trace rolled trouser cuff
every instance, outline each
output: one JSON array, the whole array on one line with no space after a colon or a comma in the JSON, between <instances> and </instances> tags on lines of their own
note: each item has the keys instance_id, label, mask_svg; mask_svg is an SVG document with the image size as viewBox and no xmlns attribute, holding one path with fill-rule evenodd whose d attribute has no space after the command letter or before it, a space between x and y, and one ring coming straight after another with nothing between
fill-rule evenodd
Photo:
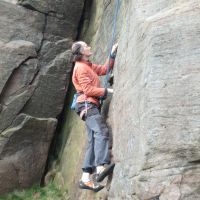
<instances>
[{"instance_id":1,"label":"rolled trouser cuff","mask_svg":"<svg viewBox=\"0 0 200 200\"><path fill-rule=\"evenodd\" d=\"M92 174L93 173L93 169L91 168L82 168L83 172L89 173Z\"/></svg>"}]
</instances>

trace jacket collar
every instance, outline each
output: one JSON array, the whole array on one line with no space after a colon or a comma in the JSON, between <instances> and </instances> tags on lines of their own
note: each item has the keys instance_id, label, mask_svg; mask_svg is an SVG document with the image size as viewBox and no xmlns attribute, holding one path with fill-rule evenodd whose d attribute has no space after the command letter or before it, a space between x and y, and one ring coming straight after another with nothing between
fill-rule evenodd
<instances>
[{"instance_id":1,"label":"jacket collar","mask_svg":"<svg viewBox=\"0 0 200 200\"><path fill-rule=\"evenodd\" d=\"M83 63L90 66L91 68L92 64L90 61L78 61L79 63Z\"/></svg>"}]
</instances>

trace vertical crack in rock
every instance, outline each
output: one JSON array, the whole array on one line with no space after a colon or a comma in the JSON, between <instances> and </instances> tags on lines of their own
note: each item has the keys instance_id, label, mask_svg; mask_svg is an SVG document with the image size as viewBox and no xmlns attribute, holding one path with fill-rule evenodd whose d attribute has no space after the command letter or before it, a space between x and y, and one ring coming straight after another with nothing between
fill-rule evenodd
<instances>
[{"instance_id":1,"label":"vertical crack in rock","mask_svg":"<svg viewBox=\"0 0 200 200\"><path fill-rule=\"evenodd\" d=\"M60 137L61 137L61 131L63 127L64 119L66 114L67 106L69 106L69 100L71 95L74 91L73 92L73 87L71 79L73 70L73 65L70 74L70 79L68 89L66 93L64 102L66 102L64 105L62 110L59 116L58 117L58 121L55 133L52 140L49 151L45 169L42 180L42 184L47 184L46 181L48 178L49 174L53 173L52 172L48 170L50 170L52 166L52 160L57 160L57 162L60 162L58 155L60 152L62 147L59 145L58 145ZM83 31L84 22L86 18L89 19L90 17L91 12L90 11L92 3L93 0L85 0L78 26L77 27L77 34L75 38L75 40L79 40L81 36L81 32ZM86 15L86 11L88 14L90 15ZM66 138L65 138L66 140L68 139ZM57 147L60 146L59 148Z\"/></svg>"},{"instance_id":2,"label":"vertical crack in rock","mask_svg":"<svg viewBox=\"0 0 200 200\"><path fill-rule=\"evenodd\" d=\"M182 198L182 194L181 187L184 175L181 175L181 179L179 183L179 189L180 195L179 200L183 199Z\"/></svg>"},{"instance_id":3,"label":"vertical crack in rock","mask_svg":"<svg viewBox=\"0 0 200 200\"><path fill-rule=\"evenodd\" d=\"M45 39L45 35L44 37L45 33L47 24L47 14L44 14L45 18L44 19L44 24L42 32L42 38L39 49L38 49L37 53L37 57L39 57L41 50L43 46ZM33 85L38 76L40 71L40 67L39 67L31 81L30 81L29 85Z\"/></svg>"},{"instance_id":4,"label":"vertical crack in rock","mask_svg":"<svg viewBox=\"0 0 200 200\"><path fill-rule=\"evenodd\" d=\"M44 36L45 34L47 23L47 16L49 15L45 14L44 15L45 19L44 17L44 24L42 32L42 36L43 34L40 46L37 52L38 56L40 53L41 49L42 49L45 38Z\"/></svg>"},{"instance_id":5,"label":"vertical crack in rock","mask_svg":"<svg viewBox=\"0 0 200 200\"><path fill-rule=\"evenodd\" d=\"M44 19L44 24L42 32L42 38L39 49L38 49L37 53L37 57L39 57L41 50L43 46L45 39L45 35L44 37L45 33L47 24L47 14L44 14L45 18ZM40 70L40 65L34 76L30 82L29 85L33 85L39 74Z\"/></svg>"},{"instance_id":6,"label":"vertical crack in rock","mask_svg":"<svg viewBox=\"0 0 200 200\"><path fill-rule=\"evenodd\" d=\"M29 84L29 85L33 85L35 81L38 76L40 70L38 69L35 73L32 79Z\"/></svg>"},{"instance_id":7,"label":"vertical crack in rock","mask_svg":"<svg viewBox=\"0 0 200 200\"><path fill-rule=\"evenodd\" d=\"M45 33L47 24L47 14L43 14L45 15L44 21L44 25L42 31L42 38L39 49L37 51L37 57L39 57L41 49L42 49L44 41L45 41L45 35L44 37ZM36 80L37 80L40 70L40 66L41 67L40 65L33 77L29 84L29 86L33 85ZM29 102L33 96L34 94L34 92L37 88L37 86L35 86L32 94L29 99L24 105L20 111L19 111L17 115L21 113Z\"/></svg>"},{"instance_id":8,"label":"vertical crack in rock","mask_svg":"<svg viewBox=\"0 0 200 200\"><path fill-rule=\"evenodd\" d=\"M89 25L89 21L91 13L91 7L93 0L85 0L84 3L84 5L81 17L79 23L77 30L77 33L76 40L79 40L80 39L82 34L84 34L85 30L87 30L87 28ZM87 24L84 22L88 21L88 23ZM84 27L85 26L87 27Z\"/></svg>"}]
</instances>

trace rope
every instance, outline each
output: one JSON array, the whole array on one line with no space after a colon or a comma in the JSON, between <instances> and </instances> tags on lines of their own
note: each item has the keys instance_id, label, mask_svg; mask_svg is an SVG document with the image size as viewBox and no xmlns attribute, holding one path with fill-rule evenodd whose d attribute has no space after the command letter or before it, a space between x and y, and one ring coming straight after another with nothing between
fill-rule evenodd
<instances>
[{"instance_id":1,"label":"rope","mask_svg":"<svg viewBox=\"0 0 200 200\"><path fill-rule=\"evenodd\" d=\"M113 25L112 34L112 38L109 49L109 58L107 67L105 80L104 85L104 86L106 89L108 85L109 71L110 67L111 53L112 48L114 44L116 33L116 28L117 18L120 6L120 0L116 0L116 5L113 21Z\"/></svg>"},{"instance_id":2,"label":"rope","mask_svg":"<svg viewBox=\"0 0 200 200\"><path fill-rule=\"evenodd\" d=\"M111 52L112 48L114 44L116 33L116 28L117 18L120 6L120 0L116 0L116 4L115 11L113 19L112 35L111 43L110 41L109 53L108 66L107 64L106 75L104 81L104 88L106 88L107 90L108 84L109 74L110 68ZM102 106L103 102L103 99L101 99L100 103Z\"/></svg>"}]
</instances>

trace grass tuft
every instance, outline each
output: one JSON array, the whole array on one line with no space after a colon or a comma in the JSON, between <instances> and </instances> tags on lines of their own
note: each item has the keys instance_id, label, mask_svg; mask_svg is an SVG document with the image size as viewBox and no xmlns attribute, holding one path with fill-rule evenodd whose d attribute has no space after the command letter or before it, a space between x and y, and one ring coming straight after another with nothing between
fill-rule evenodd
<instances>
[{"instance_id":1,"label":"grass tuft","mask_svg":"<svg viewBox=\"0 0 200 200\"><path fill-rule=\"evenodd\" d=\"M64 200L62 192L56 187L54 183L51 183L45 187L33 186L32 188L25 190L19 191L15 191L11 193L1 197L0 196L0 200Z\"/></svg>"}]
</instances>

